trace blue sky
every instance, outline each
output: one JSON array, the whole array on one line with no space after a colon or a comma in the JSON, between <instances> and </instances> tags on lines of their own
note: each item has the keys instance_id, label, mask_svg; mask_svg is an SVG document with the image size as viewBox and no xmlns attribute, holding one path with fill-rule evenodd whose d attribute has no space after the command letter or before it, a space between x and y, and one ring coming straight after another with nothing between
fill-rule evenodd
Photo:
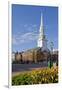
<instances>
[{"instance_id":1,"label":"blue sky","mask_svg":"<svg viewBox=\"0 0 62 90\"><path fill-rule=\"evenodd\" d=\"M37 47L37 42L39 33L40 23L41 13L43 14L44 26L44 31L46 35L46 37L48 41L48 48L50 48L50 42L53 41L54 45L54 49L58 49L58 8L56 7L40 6L36 6L26 5L13 4L12 7L12 51L14 52L19 51L19 52L27 50L33 48Z\"/></svg>"}]
</instances>

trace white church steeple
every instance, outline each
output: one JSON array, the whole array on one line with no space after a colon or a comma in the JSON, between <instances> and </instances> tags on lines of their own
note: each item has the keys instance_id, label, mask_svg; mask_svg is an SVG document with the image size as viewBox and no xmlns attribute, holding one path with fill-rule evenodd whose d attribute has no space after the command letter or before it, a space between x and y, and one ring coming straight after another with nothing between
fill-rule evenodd
<instances>
[{"instance_id":1,"label":"white church steeple","mask_svg":"<svg viewBox=\"0 0 62 90\"><path fill-rule=\"evenodd\" d=\"M47 42L44 31L44 28L43 21L44 23L43 18L43 14L41 14L41 19L39 32L38 45L39 48L40 46L43 50L47 50Z\"/></svg>"},{"instance_id":2,"label":"white church steeple","mask_svg":"<svg viewBox=\"0 0 62 90\"><path fill-rule=\"evenodd\" d=\"M41 19L40 24L39 35L39 39L42 38L43 40L44 35L44 31L43 20L43 14L41 14Z\"/></svg>"}]
</instances>

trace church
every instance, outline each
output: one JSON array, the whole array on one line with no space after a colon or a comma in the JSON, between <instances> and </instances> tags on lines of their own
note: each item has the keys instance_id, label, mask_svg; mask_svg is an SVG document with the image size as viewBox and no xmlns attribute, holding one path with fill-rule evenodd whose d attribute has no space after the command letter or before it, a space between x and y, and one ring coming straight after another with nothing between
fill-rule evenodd
<instances>
[{"instance_id":1,"label":"church","mask_svg":"<svg viewBox=\"0 0 62 90\"><path fill-rule=\"evenodd\" d=\"M45 33L44 27L43 14L41 14L40 25L38 38L37 43L37 47L35 48L30 49L26 51L18 53L14 53L16 54L13 56L13 62L15 57L16 62L17 61L24 62L24 63L29 62L36 62L34 63L40 62L44 62L42 61L47 62L48 58L49 60L50 52L47 46L47 41Z\"/></svg>"}]
</instances>

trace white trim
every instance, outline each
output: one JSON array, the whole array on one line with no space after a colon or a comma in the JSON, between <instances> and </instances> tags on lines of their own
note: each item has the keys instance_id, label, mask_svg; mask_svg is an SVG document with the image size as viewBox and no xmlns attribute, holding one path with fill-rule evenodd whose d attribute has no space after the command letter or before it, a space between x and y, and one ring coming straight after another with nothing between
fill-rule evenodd
<instances>
[{"instance_id":1,"label":"white trim","mask_svg":"<svg viewBox=\"0 0 62 90\"><path fill-rule=\"evenodd\" d=\"M8 71L9 75L8 78L9 76L8 81L8 86L11 87L11 74L12 76L11 72L12 68L11 63L12 63L11 58L11 49L12 51L11 43L12 45L11 36L11 30L12 32L11 28L12 28L11 24L11 20L12 16L11 18L12 14L11 11L12 13L11 9L11 5L9 1L8 3L8 19L9 17L8 24L8 29L9 29L8 33L8 37L9 41L8 39L9 45L9 55L7 56L9 56L8 60L9 68L8 66L9 70L9 73Z\"/></svg>"}]
</instances>

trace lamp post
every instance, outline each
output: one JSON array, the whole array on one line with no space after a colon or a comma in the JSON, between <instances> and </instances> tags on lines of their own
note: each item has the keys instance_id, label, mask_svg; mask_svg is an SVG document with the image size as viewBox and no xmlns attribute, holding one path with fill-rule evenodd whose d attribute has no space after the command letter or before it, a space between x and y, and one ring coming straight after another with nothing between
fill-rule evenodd
<instances>
[{"instance_id":1,"label":"lamp post","mask_svg":"<svg viewBox=\"0 0 62 90\"><path fill-rule=\"evenodd\" d=\"M53 63L52 64L52 60L53 48L54 45L53 42L50 42L50 58L48 62L48 67L51 68Z\"/></svg>"},{"instance_id":2,"label":"lamp post","mask_svg":"<svg viewBox=\"0 0 62 90\"><path fill-rule=\"evenodd\" d=\"M50 50L51 48L50 56L51 54L50 59L50 69L52 67L53 63L52 59L53 51L53 46L54 46L53 42L50 42Z\"/></svg>"}]
</instances>

